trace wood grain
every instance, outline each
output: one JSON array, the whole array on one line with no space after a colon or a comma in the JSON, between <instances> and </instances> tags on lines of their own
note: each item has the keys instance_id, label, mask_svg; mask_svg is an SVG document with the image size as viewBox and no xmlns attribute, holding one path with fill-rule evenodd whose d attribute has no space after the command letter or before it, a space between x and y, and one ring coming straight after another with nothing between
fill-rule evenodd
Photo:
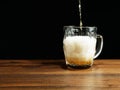
<instances>
[{"instance_id":1,"label":"wood grain","mask_svg":"<svg viewBox=\"0 0 120 90\"><path fill-rule=\"evenodd\" d=\"M63 60L0 60L0 90L120 90L120 60L118 59L100 59L94 61L94 65L90 68L86 69L68 69L65 64L65 61Z\"/></svg>"}]
</instances>

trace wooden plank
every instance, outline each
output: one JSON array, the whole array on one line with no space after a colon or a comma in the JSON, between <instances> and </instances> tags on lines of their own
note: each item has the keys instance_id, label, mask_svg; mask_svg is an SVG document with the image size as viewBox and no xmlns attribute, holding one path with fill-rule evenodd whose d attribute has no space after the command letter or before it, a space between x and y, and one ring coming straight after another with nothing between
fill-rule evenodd
<instances>
[{"instance_id":1,"label":"wooden plank","mask_svg":"<svg viewBox=\"0 0 120 90\"><path fill-rule=\"evenodd\" d=\"M102 59L104 60L96 60L95 59L94 64L91 68L87 69L81 69L83 70L77 69L68 69L66 68L64 60L0 60L0 90L76 90L74 89L81 90L119 90L120 88L120 60L118 59L112 59L108 60Z\"/></svg>"}]
</instances>

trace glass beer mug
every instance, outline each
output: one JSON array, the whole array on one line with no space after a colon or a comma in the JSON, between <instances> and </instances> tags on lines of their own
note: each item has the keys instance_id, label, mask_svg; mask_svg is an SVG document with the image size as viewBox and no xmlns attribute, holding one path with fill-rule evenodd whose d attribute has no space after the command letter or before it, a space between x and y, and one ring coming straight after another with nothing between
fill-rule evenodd
<instances>
[{"instance_id":1,"label":"glass beer mug","mask_svg":"<svg viewBox=\"0 0 120 90\"><path fill-rule=\"evenodd\" d=\"M103 46L103 39L102 35L97 34L97 27L83 26L84 27L74 26L64 26L64 32L63 45L65 60L66 64L68 67L77 68L87 68L92 66L93 64L94 59L98 57L102 50Z\"/></svg>"}]
</instances>

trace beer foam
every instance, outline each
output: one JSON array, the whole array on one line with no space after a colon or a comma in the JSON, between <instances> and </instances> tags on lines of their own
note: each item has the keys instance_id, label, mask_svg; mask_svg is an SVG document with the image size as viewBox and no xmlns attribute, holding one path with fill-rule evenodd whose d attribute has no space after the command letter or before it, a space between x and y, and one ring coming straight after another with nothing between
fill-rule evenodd
<instances>
[{"instance_id":1,"label":"beer foam","mask_svg":"<svg viewBox=\"0 0 120 90\"><path fill-rule=\"evenodd\" d=\"M83 61L81 62L86 61L88 62L88 60L93 60L94 55L95 53L96 43L96 39L94 37L84 36L70 36L66 37L63 41L64 46L64 50L65 56L68 61L70 60L73 60L71 59L68 60L68 58L76 58L77 61L75 62Z\"/></svg>"}]
</instances>

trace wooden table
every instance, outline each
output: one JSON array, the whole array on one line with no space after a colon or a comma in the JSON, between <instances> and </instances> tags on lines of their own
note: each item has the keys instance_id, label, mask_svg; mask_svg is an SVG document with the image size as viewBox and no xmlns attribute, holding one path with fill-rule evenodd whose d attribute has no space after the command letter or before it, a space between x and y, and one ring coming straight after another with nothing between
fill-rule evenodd
<instances>
[{"instance_id":1,"label":"wooden table","mask_svg":"<svg viewBox=\"0 0 120 90\"><path fill-rule=\"evenodd\" d=\"M87 69L67 69L65 66L65 61L63 60L0 60L0 90L120 90L120 60L118 59L103 59L101 60L96 60L95 59L94 64L91 68Z\"/></svg>"}]
</instances>

